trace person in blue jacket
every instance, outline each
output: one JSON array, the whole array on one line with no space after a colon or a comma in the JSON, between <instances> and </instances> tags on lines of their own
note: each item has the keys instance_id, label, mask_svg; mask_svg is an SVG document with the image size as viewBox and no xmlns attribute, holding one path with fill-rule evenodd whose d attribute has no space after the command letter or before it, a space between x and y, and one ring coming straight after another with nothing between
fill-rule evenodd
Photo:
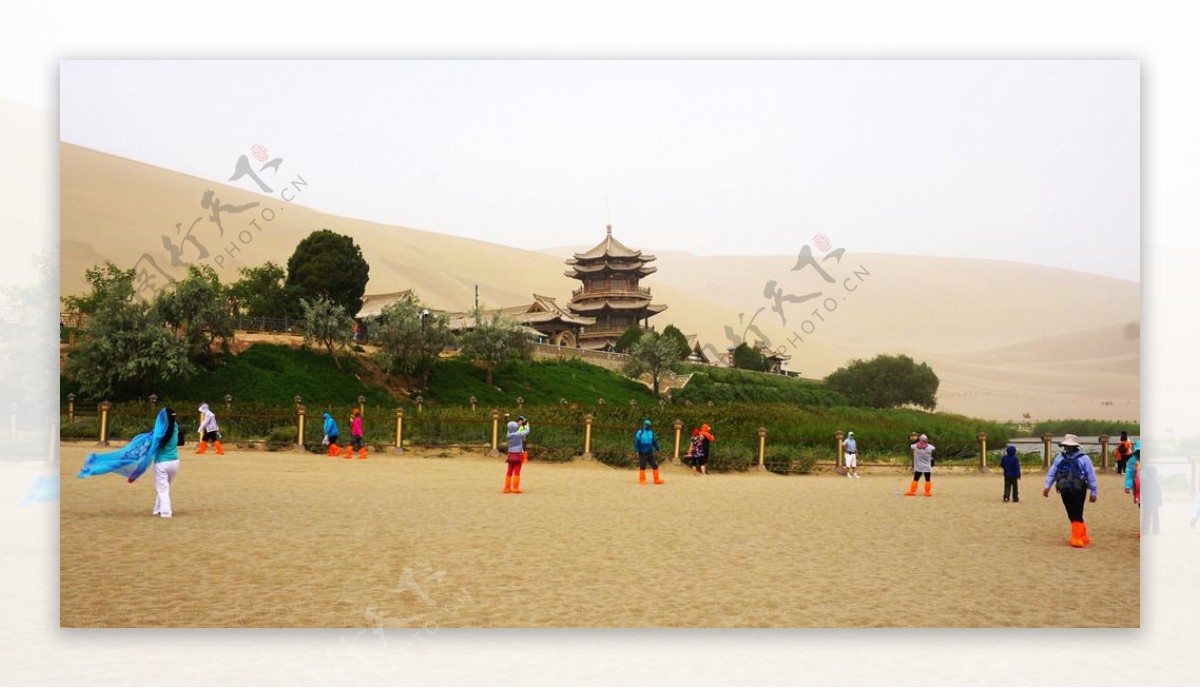
<instances>
[{"instance_id":1,"label":"person in blue jacket","mask_svg":"<svg viewBox=\"0 0 1200 688\"><path fill-rule=\"evenodd\" d=\"M1090 458L1082 451L1077 436L1073 434L1066 434L1063 440L1059 443L1062 450L1055 459L1048 472L1044 483L1043 496L1047 498L1052 485L1058 490L1072 527L1072 534L1067 543L1073 547L1084 547L1091 543L1083 517L1085 501L1096 502L1098 489L1094 465Z\"/></svg>"},{"instance_id":2,"label":"person in blue jacket","mask_svg":"<svg viewBox=\"0 0 1200 688\"><path fill-rule=\"evenodd\" d=\"M652 470L654 484L664 484L660 476L658 463L654 453L660 449L651 427L651 421L647 418L640 429L635 433L634 442L634 447L639 457L639 484L646 484L646 468L648 463Z\"/></svg>"},{"instance_id":3,"label":"person in blue jacket","mask_svg":"<svg viewBox=\"0 0 1200 688\"><path fill-rule=\"evenodd\" d=\"M324 432L326 436L328 444L328 456L332 457L336 457L340 455L340 450L336 443L339 437L339 428L330 413L324 413Z\"/></svg>"},{"instance_id":4,"label":"person in blue jacket","mask_svg":"<svg viewBox=\"0 0 1200 688\"><path fill-rule=\"evenodd\" d=\"M1010 491L1013 504L1019 502L1019 480L1021 476L1021 469L1016 447L1010 444L1006 449L1006 453L1000 462L1004 477L1004 486L1003 501L1006 503L1010 501Z\"/></svg>"}]
</instances>

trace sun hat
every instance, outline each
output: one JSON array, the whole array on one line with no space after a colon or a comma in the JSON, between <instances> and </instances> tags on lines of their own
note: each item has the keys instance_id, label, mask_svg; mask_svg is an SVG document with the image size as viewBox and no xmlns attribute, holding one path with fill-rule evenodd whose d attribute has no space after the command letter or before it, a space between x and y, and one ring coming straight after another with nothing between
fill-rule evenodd
<instances>
[{"instance_id":1,"label":"sun hat","mask_svg":"<svg viewBox=\"0 0 1200 688\"><path fill-rule=\"evenodd\" d=\"M847 433L849 437L853 437L855 432L851 431Z\"/></svg>"},{"instance_id":2,"label":"sun hat","mask_svg":"<svg viewBox=\"0 0 1200 688\"><path fill-rule=\"evenodd\" d=\"M1072 434L1066 434L1061 442L1060 440L1060 446L1068 446L1079 447L1081 446L1076 435Z\"/></svg>"},{"instance_id":3,"label":"sun hat","mask_svg":"<svg viewBox=\"0 0 1200 688\"><path fill-rule=\"evenodd\" d=\"M651 426L651 420L647 419L646 418L643 422L643 425L646 426Z\"/></svg>"}]
</instances>

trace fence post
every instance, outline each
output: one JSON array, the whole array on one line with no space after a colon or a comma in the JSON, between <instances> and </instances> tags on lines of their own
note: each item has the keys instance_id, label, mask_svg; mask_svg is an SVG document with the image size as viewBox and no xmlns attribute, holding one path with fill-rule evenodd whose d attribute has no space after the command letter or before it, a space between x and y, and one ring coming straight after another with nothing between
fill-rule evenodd
<instances>
[{"instance_id":1,"label":"fence post","mask_svg":"<svg viewBox=\"0 0 1200 688\"><path fill-rule=\"evenodd\" d=\"M836 462L835 463L835 471L841 473L844 466L844 446L842 443L845 436L843 431L839 430L834 433Z\"/></svg>"},{"instance_id":2,"label":"fence post","mask_svg":"<svg viewBox=\"0 0 1200 688\"><path fill-rule=\"evenodd\" d=\"M757 466L757 470L763 470L765 467L765 442L767 431L765 427L759 427L757 430L758 437Z\"/></svg>"},{"instance_id":3,"label":"fence post","mask_svg":"<svg viewBox=\"0 0 1200 688\"><path fill-rule=\"evenodd\" d=\"M977 436L979 444L979 472L988 472L986 455L987 449L987 434L984 432L980 432Z\"/></svg>"},{"instance_id":4,"label":"fence post","mask_svg":"<svg viewBox=\"0 0 1200 688\"><path fill-rule=\"evenodd\" d=\"M682 420L676 419L673 424L674 428L674 440L673 459L672 461L673 465L680 465L680 447Z\"/></svg>"},{"instance_id":5,"label":"fence post","mask_svg":"<svg viewBox=\"0 0 1200 688\"><path fill-rule=\"evenodd\" d=\"M1043 469L1048 470L1051 464L1051 443L1053 439L1053 433L1044 433L1042 436L1044 447L1044 460Z\"/></svg>"},{"instance_id":6,"label":"fence post","mask_svg":"<svg viewBox=\"0 0 1200 688\"><path fill-rule=\"evenodd\" d=\"M491 412L492 435L491 446L487 456L496 456L500 455L498 448L498 434L500 413L498 409L493 408Z\"/></svg>"},{"instance_id":7,"label":"fence post","mask_svg":"<svg viewBox=\"0 0 1200 688\"><path fill-rule=\"evenodd\" d=\"M302 404L297 404L298 429L297 442L295 447L296 451L305 451L304 443L305 421L306 407Z\"/></svg>"},{"instance_id":8,"label":"fence post","mask_svg":"<svg viewBox=\"0 0 1200 688\"><path fill-rule=\"evenodd\" d=\"M395 443L392 451L395 453L403 453L403 432L404 412L404 408L396 408L396 424Z\"/></svg>"},{"instance_id":9,"label":"fence post","mask_svg":"<svg viewBox=\"0 0 1200 688\"><path fill-rule=\"evenodd\" d=\"M469 400L471 407L472 413L476 412L476 408L477 400L475 396L470 396Z\"/></svg>"},{"instance_id":10,"label":"fence post","mask_svg":"<svg viewBox=\"0 0 1200 688\"><path fill-rule=\"evenodd\" d=\"M589 413L585 415L584 442L584 451L582 458L586 460L590 460L594 458L591 452L591 439L593 415Z\"/></svg>"},{"instance_id":11,"label":"fence post","mask_svg":"<svg viewBox=\"0 0 1200 688\"><path fill-rule=\"evenodd\" d=\"M359 403L359 416L365 420L365 403L366 399L364 395L360 395L356 398Z\"/></svg>"},{"instance_id":12,"label":"fence post","mask_svg":"<svg viewBox=\"0 0 1200 688\"><path fill-rule=\"evenodd\" d=\"M68 410L67 414L69 423L74 423L74 404L75 396L72 392L67 395L68 406Z\"/></svg>"},{"instance_id":13,"label":"fence post","mask_svg":"<svg viewBox=\"0 0 1200 688\"><path fill-rule=\"evenodd\" d=\"M98 446L109 446L108 438L109 422L109 413L112 407L111 401L102 401L99 405L100 418L99 437Z\"/></svg>"},{"instance_id":14,"label":"fence post","mask_svg":"<svg viewBox=\"0 0 1200 688\"><path fill-rule=\"evenodd\" d=\"M1109 466L1109 445L1110 435L1100 435L1099 439L1101 446L1101 453L1102 469L1105 473Z\"/></svg>"},{"instance_id":15,"label":"fence post","mask_svg":"<svg viewBox=\"0 0 1200 688\"><path fill-rule=\"evenodd\" d=\"M418 412L421 413L423 412L423 397L419 395L416 399L417 404L418 408Z\"/></svg>"}]
</instances>

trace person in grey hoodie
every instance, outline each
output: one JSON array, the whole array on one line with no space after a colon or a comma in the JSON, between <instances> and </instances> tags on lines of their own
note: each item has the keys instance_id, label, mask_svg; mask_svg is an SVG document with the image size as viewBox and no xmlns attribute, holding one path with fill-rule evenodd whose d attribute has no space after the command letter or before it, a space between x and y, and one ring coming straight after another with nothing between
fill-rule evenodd
<instances>
[{"instance_id":1,"label":"person in grey hoodie","mask_svg":"<svg viewBox=\"0 0 1200 688\"><path fill-rule=\"evenodd\" d=\"M1020 462L1015 445L1009 444L1006 449L1006 453L1000 462L1004 477L1004 486L1003 501L1006 503L1010 501L1010 491L1013 503L1019 502L1019 480L1021 476Z\"/></svg>"},{"instance_id":2,"label":"person in grey hoodie","mask_svg":"<svg viewBox=\"0 0 1200 688\"><path fill-rule=\"evenodd\" d=\"M506 462L507 466L504 493L522 493L520 486L520 475L523 463L524 447L524 442L530 430L529 423L519 424L515 421L508 421L507 426L507 441L508 445Z\"/></svg>"}]
</instances>

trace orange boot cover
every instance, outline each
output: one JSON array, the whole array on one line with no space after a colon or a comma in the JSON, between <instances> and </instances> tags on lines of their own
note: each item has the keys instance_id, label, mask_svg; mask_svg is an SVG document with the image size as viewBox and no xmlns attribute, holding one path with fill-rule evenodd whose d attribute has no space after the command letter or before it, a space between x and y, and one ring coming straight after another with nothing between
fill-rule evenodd
<instances>
[{"instance_id":1,"label":"orange boot cover","mask_svg":"<svg viewBox=\"0 0 1200 688\"><path fill-rule=\"evenodd\" d=\"M1080 539L1085 546L1090 545L1090 540L1087 530L1087 526L1085 522L1079 522L1080 530Z\"/></svg>"},{"instance_id":2,"label":"orange boot cover","mask_svg":"<svg viewBox=\"0 0 1200 688\"><path fill-rule=\"evenodd\" d=\"M347 459L353 459L353 449L352 445L348 445L345 447L345 451L344 458Z\"/></svg>"},{"instance_id":3,"label":"orange boot cover","mask_svg":"<svg viewBox=\"0 0 1200 688\"><path fill-rule=\"evenodd\" d=\"M204 454L207 449L207 442L201 441L198 447L195 452L195 454Z\"/></svg>"},{"instance_id":4,"label":"orange boot cover","mask_svg":"<svg viewBox=\"0 0 1200 688\"><path fill-rule=\"evenodd\" d=\"M512 493L522 493L520 486L521 476L518 474L513 476L512 483Z\"/></svg>"},{"instance_id":5,"label":"orange boot cover","mask_svg":"<svg viewBox=\"0 0 1200 688\"><path fill-rule=\"evenodd\" d=\"M904 495L907 496L915 496L918 486L918 481L912 481L908 490Z\"/></svg>"},{"instance_id":6,"label":"orange boot cover","mask_svg":"<svg viewBox=\"0 0 1200 688\"><path fill-rule=\"evenodd\" d=\"M1072 530L1071 537L1067 543L1071 546L1080 548L1085 546L1081 538L1081 528L1082 524L1079 522L1071 522Z\"/></svg>"},{"instance_id":7,"label":"orange boot cover","mask_svg":"<svg viewBox=\"0 0 1200 688\"><path fill-rule=\"evenodd\" d=\"M216 455L222 455L225 453L222 446L220 440L214 442L214 446L216 450Z\"/></svg>"},{"instance_id":8,"label":"orange boot cover","mask_svg":"<svg viewBox=\"0 0 1200 688\"><path fill-rule=\"evenodd\" d=\"M363 460L367 459L367 450L364 444L359 451L358 458Z\"/></svg>"},{"instance_id":9,"label":"orange boot cover","mask_svg":"<svg viewBox=\"0 0 1200 688\"><path fill-rule=\"evenodd\" d=\"M652 473L653 475L653 480L654 484L662 484L665 482L660 478L659 469L653 469Z\"/></svg>"},{"instance_id":10,"label":"orange boot cover","mask_svg":"<svg viewBox=\"0 0 1200 688\"><path fill-rule=\"evenodd\" d=\"M932 488L931 481L927 480L924 485L924 494L926 497L930 497Z\"/></svg>"},{"instance_id":11,"label":"orange boot cover","mask_svg":"<svg viewBox=\"0 0 1200 688\"><path fill-rule=\"evenodd\" d=\"M340 455L340 448L335 444L331 443L329 446L329 451L328 455L331 457L336 457Z\"/></svg>"},{"instance_id":12,"label":"orange boot cover","mask_svg":"<svg viewBox=\"0 0 1200 688\"><path fill-rule=\"evenodd\" d=\"M512 493L512 475L505 475L505 483L503 493Z\"/></svg>"},{"instance_id":13,"label":"orange boot cover","mask_svg":"<svg viewBox=\"0 0 1200 688\"><path fill-rule=\"evenodd\" d=\"M639 471L639 484L646 484L646 474L644 469Z\"/></svg>"}]
</instances>

